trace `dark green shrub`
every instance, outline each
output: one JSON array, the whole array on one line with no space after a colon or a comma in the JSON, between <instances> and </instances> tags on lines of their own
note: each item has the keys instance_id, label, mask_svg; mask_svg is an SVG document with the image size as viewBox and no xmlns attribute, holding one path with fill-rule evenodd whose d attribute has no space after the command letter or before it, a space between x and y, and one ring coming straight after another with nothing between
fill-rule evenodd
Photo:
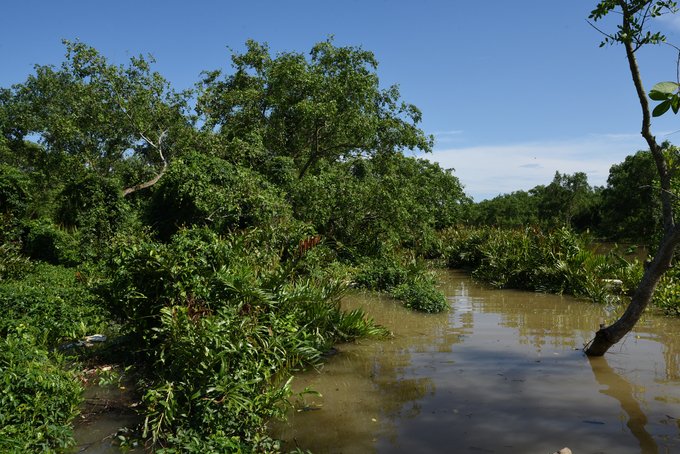
<instances>
[{"instance_id":1,"label":"dark green shrub","mask_svg":"<svg viewBox=\"0 0 680 454\"><path fill-rule=\"evenodd\" d=\"M80 402L83 389L73 373L65 369L65 365L58 356L49 357L47 351L37 346L30 335L22 331L23 326L18 326L17 330L0 339L0 381L3 385L0 395L0 452L23 454L25 453L55 452L51 450L66 448L75 444L71 420L78 414L77 407Z\"/></svg>"},{"instance_id":2,"label":"dark green shrub","mask_svg":"<svg viewBox=\"0 0 680 454\"><path fill-rule=\"evenodd\" d=\"M87 254L87 249L81 247L78 232L70 233L64 229L57 226L47 219L42 219L38 220L27 222L24 238L24 251L32 260L43 261L55 265L74 266L79 263L94 258L91 254Z\"/></svg>"},{"instance_id":3,"label":"dark green shrub","mask_svg":"<svg viewBox=\"0 0 680 454\"><path fill-rule=\"evenodd\" d=\"M73 339L98 332L108 323L108 313L101 300L87 285L88 276L75 270L43 264L35 267L30 274L26 275L21 280L0 282L0 336L5 336L17 327L23 325L25 331L31 332L42 345L53 346L64 338Z\"/></svg>"},{"instance_id":4,"label":"dark green shrub","mask_svg":"<svg viewBox=\"0 0 680 454\"><path fill-rule=\"evenodd\" d=\"M384 258L366 263L358 273L354 277L354 281L358 287L378 291L386 291L407 281L409 277L409 273L406 267L392 259Z\"/></svg>"},{"instance_id":5,"label":"dark green shrub","mask_svg":"<svg viewBox=\"0 0 680 454\"><path fill-rule=\"evenodd\" d=\"M82 179L67 184L58 196L58 209L56 215L57 222L69 227L74 227L92 234L98 238L109 237L121 226L127 213L126 208L120 187L113 181L102 178L90 172Z\"/></svg>"},{"instance_id":6,"label":"dark green shrub","mask_svg":"<svg viewBox=\"0 0 680 454\"><path fill-rule=\"evenodd\" d=\"M404 302L405 306L409 308L424 312L433 313L442 312L448 310L449 304L444 294L427 282L415 282L408 284L402 284L392 289L391 296Z\"/></svg>"},{"instance_id":7,"label":"dark green shrub","mask_svg":"<svg viewBox=\"0 0 680 454\"><path fill-rule=\"evenodd\" d=\"M242 167L238 167L218 158L193 153L173 162L166 174L154 190L154 194L147 213L148 223L156 229L160 238L165 241L181 227L199 227L208 226L217 233L224 234L250 227L266 228L288 214L290 210L277 189L256 172Z\"/></svg>"},{"instance_id":8,"label":"dark green shrub","mask_svg":"<svg viewBox=\"0 0 680 454\"><path fill-rule=\"evenodd\" d=\"M31 182L30 178L20 171L10 166L0 163L0 243L11 241L16 241L20 238L23 228L23 223L28 214L29 207L32 199L30 186Z\"/></svg>"},{"instance_id":9,"label":"dark green shrub","mask_svg":"<svg viewBox=\"0 0 680 454\"><path fill-rule=\"evenodd\" d=\"M19 170L6 164L0 163L0 213L13 212L17 218L22 218L26 215L32 199L30 187L32 182L29 177Z\"/></svg>"}]
</instances>

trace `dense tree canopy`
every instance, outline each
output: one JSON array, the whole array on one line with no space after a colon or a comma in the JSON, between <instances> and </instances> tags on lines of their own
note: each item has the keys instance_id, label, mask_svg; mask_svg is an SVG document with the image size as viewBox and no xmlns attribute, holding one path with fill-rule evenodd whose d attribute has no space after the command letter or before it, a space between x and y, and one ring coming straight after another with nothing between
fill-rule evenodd
<instances>
[{"instance_id":1,"label":"dense tree canopy","mask_svg":"<svg viewBox=\"0 0 680 454\"><path fill-rule=\"evenodd\" d=\"M145 184L153 184L162 176L168 161L176 153L171 144L191 123L187 108L188 92L178 94L171 90L168 82L150 68L153 58L132 57L127 67L112 65L94 49L79 42L73 43L64 41L67 48L66 61L59 67L35 65L35 72L24 83L13 86L11 92L2 91L4 117L11 119L10 126L3 122L3 136L7 148L9 142L15 152L28 134L38 134L44 154L50 156L52 174L62 175L92 172L103 178L115 175L130 163L141 162L146 171L129 181L120 181L121 185L131 185L123 194L131 192L145 183L142 179L150 172L155 177Z\"/></svg>"},{"instance_id":2,"label":"dense tree canopy","mask_svg":"<svg viewBox=\"0 0 680 454\"><path fill-rule=\"evenodd\" d=\"M198 109L204 115L208 128L216 128L227 140L236 159L254 158L255 162L276 157L287 157L293 159L301 179L318 161L325 160L331 163L343 159L409 150L431 151L434 137L425 135L417 126L421 119L421 113L415 106L399 101L399 89L395 84L388 89L380 89L378 76L375 72L378 64L372 52L352 47L336 47L329 40L313 46L308 60L303 53L285 52L272 57L265 44L248 41L246 54L234 54L232 58L235 72L220 79L221 71L206 72L201 84L201 94L198 99Z\"/></svg>"},{"instance_id":3,"label":"dense tree canopy","mask_svg":"<svg viewBox=\"0 0 680 454\"><path fill-rule=\"evenodd\" d=\"M654 161L649 151L638 151L635 155L627 156L624 162L611 166L606 188L602 191L602 231L606 236L619 239L640 239L649 237L661 227L661 210L659 192L652 186L657 177Z\"/></svg>"},{"instance_id":4,"label":"dense tree canopy","mask_svg":"<svg viewBox=\"0 0 680 454\"><path fill-rule=\"evenodd\" d=\"M539 185L527 191L517 191L510 194L499 195L495 199L482 201L473 208L473 223L480 225L494 225L511 228L539 224L547 228L558 226L574 227L578 230L594 229L599 226L600 188L593 188L588 183L586 174L582 172L577 172L572 175L556 172L553 181L547 185Z\"/></svg>"}]
</instances>

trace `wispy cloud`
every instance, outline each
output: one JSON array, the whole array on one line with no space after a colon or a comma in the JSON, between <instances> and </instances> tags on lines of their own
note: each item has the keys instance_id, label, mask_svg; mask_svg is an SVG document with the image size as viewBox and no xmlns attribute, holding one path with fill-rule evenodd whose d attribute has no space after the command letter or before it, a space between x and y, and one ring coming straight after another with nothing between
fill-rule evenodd
<instances>
[{"instance_id":1,"label":"wispy cloud","mask_svg":"<svg viewBox=\"0 0 680 454\"><path fill-rule=\"evenodd\" d=\"M461 130L454 130L450 131L439 131L431 133L432 134L436 136L443 135L456 135L461 134L464 132Z\"/></svg>"},{"instance_id":2,"label":"wispy cloud","mask_svg":"<svg viewBox=\"0 0 680 454\"><path fill-rule=\"evenodd\" d=\"M586 172L591 185L605 185L611 165L622 162L628 155L634 154L637 150L647 148L640 135L615 135L599 134L587 136L577 140L566 141L540 142L458 148L439 148L431 154L421 156L438 163L444 168L455 168L455 174L465 186L465 191L478 201L519 190L528 190L540 184L547 184L551 182L556 172L565 173Z\"/></svg>"}]
</instances>

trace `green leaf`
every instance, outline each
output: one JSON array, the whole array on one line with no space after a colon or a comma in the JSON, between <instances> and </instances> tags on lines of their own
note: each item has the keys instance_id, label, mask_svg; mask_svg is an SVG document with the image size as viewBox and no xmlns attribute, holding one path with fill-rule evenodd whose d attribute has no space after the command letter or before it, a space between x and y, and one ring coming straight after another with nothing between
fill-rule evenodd
<instances>
[{"instance_id":1,"label":"green leaf","mask_svg":"<svg viewBox=\"0 0 680 454\"><path fill-rule=\"evenodd\" d=\"M677 82L662 82L656 84L653 88L652 86L651 92L657 92L666 94L670 94L678 90L680 87Z\"/></svg>"},{"instance_id":2,"label":"green leaf","mask_svg":"<svg viewBox=\"0 0 680 454\"><path fill-rule=\"evenodd\" d=\"M671 106L671 100L667 100L656 106L652 113L653 117L658 117L664 114L668 111Z\"/></svg>"},{"instance_id":3,"label":"green leaf","mask_svg":"<svg viewBox=\"0 0 680 454\"><path fill-rule=\"evenodd\" d=\"M649 94L650 99L657 101L663 101L667 99L668 98L668 94L657 91L651 91Z\"/></svg>"},{"instance_id":4,"label":"green leaf","mask_svg":"<svg viewBox=\"0 0 680 454\"><path fill-rule=\"evenodd\" d=\"M671 106L674 113L675 114L677 114L680 108L680 97L676 93L671 99Z\"/></svg>"}]
</instances>

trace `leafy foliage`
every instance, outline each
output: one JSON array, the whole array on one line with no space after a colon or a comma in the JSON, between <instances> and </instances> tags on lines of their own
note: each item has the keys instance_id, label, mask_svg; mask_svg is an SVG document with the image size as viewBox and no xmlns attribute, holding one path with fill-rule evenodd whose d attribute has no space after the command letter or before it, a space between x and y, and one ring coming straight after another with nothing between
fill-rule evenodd
<instances>
[{"instance_id":1,"label":"leafy foliage","mask_svg":"<svg viewBox=\"0 0 680 454\"><path fill-rule=\"evenodd\" d=\"M144 433L156 442L170 442L184 433L196 433L200 429L202 439L208 444L218 439L226 442L236 434L251 444L260 439L265 420L272 417L284 417L291 391L287 384L281 386L290 371L301 361L319 364L323 352L335 341L363 336L384 336L388 332L375 326L362 310L345 313L340 310L339 299L345 291L343 283L304 281L291 282L292 267L281 266L278 256L262 262L256 249L249 249L250 240L247 234L222 238L206 229L179 231L168 245L147 241L118 244L113 260L115 269L112 298L120 304L119 309L129 321L127 328L140 337L142 349L149 361L156 364L154 386L146 391L145 400L149 409Z\"/></svg>"},{"instance_id":2,"label":"leafy foliage","mask_svg":"<svg viewBox=\"0 0 680 454\"><path fill-rule=\"evenodd\" d=\"M472 220L475 225L499 226L509 228L515 228L526 227L539 224L547 228L560 226L573 227L582 232L598 225L600 221L599 211L601 203L599 188L593 188L588 184L586 174L582 172L577 172L571 175L556 172L553 181L548 185L539 185L527 191L519 191L508 194L501 195L491 200L482 201L473 208Z\"/></svg>"},{"instance_id":3,"label":"leafy foliage","mask_svg":"<svg viewBox=\"0 0 680 454\"><path fill-rule=\"evenodd\" d=\"M259 174L246 168L236 166L219 158L193 153L173 162L167 174L155 191L148 209L148 217L158 231L161 238L167 239L182 226L210 226L214 231L224 234L254 226L267 227L277 224L280 219L289 215L289 207L284 201L279 191Z\"/></svg>"},{"instance_id":4,"label":"leafy foliage","mask_svg":"<svg viewBox=\"0 0 680 454\"><path fill-rule=\"evenodd\" d=\"M23 325L19 325L0 339L0 382L4 383L0 396L0 450L5 453L17 454L22 453L54 452L54 450L74 446L73 429L69 421L78 414L77 408L83 390L79 381L74 379L74 374L66 369L61 357L48 355L47 351L37 345L31 335L23 330Z\"/></svg>"},{"instance_id":5,"label":"leafy foliage","mask_svg":"<svg viewBox=\"0 0 680 454\"><path fill-rule=\"evenodd\" d=\"M198 109L206 118L207 126L211 128L219 127L220 134L237 148L247 150L241 155L256 157L256 162L275 157L288 157L294 161L301 179L314 164L322 160L332 163L337 161L368 154L386 153L393 154L404 149L430 151L433 144L433 137L424 135L416 126L421 120L421 112L413 105L398 102L400 94L396 85L384 90L379 89L379 81L376 73L377 63L373 53L352 47L334 47L331 39L313 46L309 60L301 53L285 52L270 57L267 45L248 40L246 53L232 55L235 73L220 80L221 71L205 72L202 83L202 93L198 100Z\"/></svg>"},{"instance_id":6,"label":"leafy foliage","mask_svg":"<svg viewBox=\"0 0 680 454\"><path fill-rule=\"evenodd\" d=\"M404 301L405 306L423 312L433 313L442 312L448 310L449 304L442 292L423 282L417 282L410 284L402 284L393 289L391 293L393 297Z\"/></svg>"},{"instance_id":7,"label":"leafy foliage","mask_svg":"<svg viewBox=\"0 0 680 454\"><path fill-rule=\"evenodd\" d=\"M611 166L606 188L602 192L602 223L598 229L603 236L620 240L634 240L650 238L661 226L661 206L658 192L653 187L656 176L656 167L650 151L638 151L635 155L627 156L624 162Z\"/></svg>"},{"instance_id":8,"label":"leafy foliage","mask_svg":"<svg viewBox=\"0 0 680 454\"><path fill-rule=\"evenodd\" d=\"M426 266L408 253L401 257L395 256L388 256L364 264L354 278L356 285L360 287L378 291L388 291L393 298L403 301L406 307L425 312L442 312L448 310L449 305L443 293L436 288L436 278L428 272Z\"/></svg>"},{"instance_id":9,"label":"leafy foliage","mask_svg":"<svg viewBox=\"0 0 680 454\"><path fill-rule=\"evenodd\" d=\"M635 50L647 44L657 44L665 41L665 36L659 32L653 33L645 29L645 23L648 18L654 18L665 14L677 12L677 2L661 0L654 1L646 0L637 0L622 2L615 0L607 0L599 2L595 10L589 15L589 19L596 21L601 19L609 13L613 11L618 7L624 8L627 21L625 25L619 25L616 33L606 35L605 39L601 42L600 47L610 44L620 43L627 44L631 44Z\"/></svg>"},{"instance_id":10,"label":"leafy foliage","mask_svg":"<svg viewBox=\"0 0 680 454\"><path fill-rule=\"evenodd\" d=\"M103 177L111 176L128 157L142 158L146 165L157 168L157 176L161 176L173 147L166 143L181 133L188 123L184 116L190 91L178 94L169 89L169 84L157 73L151 72L150 65L155 60L133 57L127 67L112 65L94 49L82 43L63 41L67 48L66 62L59 68L36 65L34 74L24 84L13 86L13 92L6 95L12 100L8 105L9 113L17 119L19 127L6 132L13 141L21 141L26 134L39 134L44 148L52 155L66 155L69 159L58 159L59 167L52 170L62 177L69 174L93 173Z\"/></svg>"},{"instance_id":11,"label":"leafy foliage","mask_svg":"<svg viewBox=\"0 0 680 454\"><path fill-rule=\"evenodd\" d=\"M586 234L577 235L564 228L548 231L533 227L520 229L478 228L458 226L441 232L444 252L450 267L469 269L473 277L487 281L498 288L516 288L548 292L567 293L587 297L595 301L604 302L613 297L606 280L626 277L626 290L634 290L641 279L642 264L630 265L615 253L608 256L599 256L589 249L590 238ZM631 266L639 271L632 274Z\"/></svg>"},{"instance_id":12,"label":"leafy foliage","mask_svg":"<svg viewBox=\"0 0 680 454\"><path fill-rule=\"evenodd\" d=\"M43 264L34 267L30 273L22 275L21 279L0 281L0 336L6 336L19 326L23 326L23 330L31 333L39 344L48 347L57 344L63 339L76 339L92 333L99 332L109 323L109 316L106 306L88 283L90 271L82 271Z\"/></svg>"}]
</instances>

